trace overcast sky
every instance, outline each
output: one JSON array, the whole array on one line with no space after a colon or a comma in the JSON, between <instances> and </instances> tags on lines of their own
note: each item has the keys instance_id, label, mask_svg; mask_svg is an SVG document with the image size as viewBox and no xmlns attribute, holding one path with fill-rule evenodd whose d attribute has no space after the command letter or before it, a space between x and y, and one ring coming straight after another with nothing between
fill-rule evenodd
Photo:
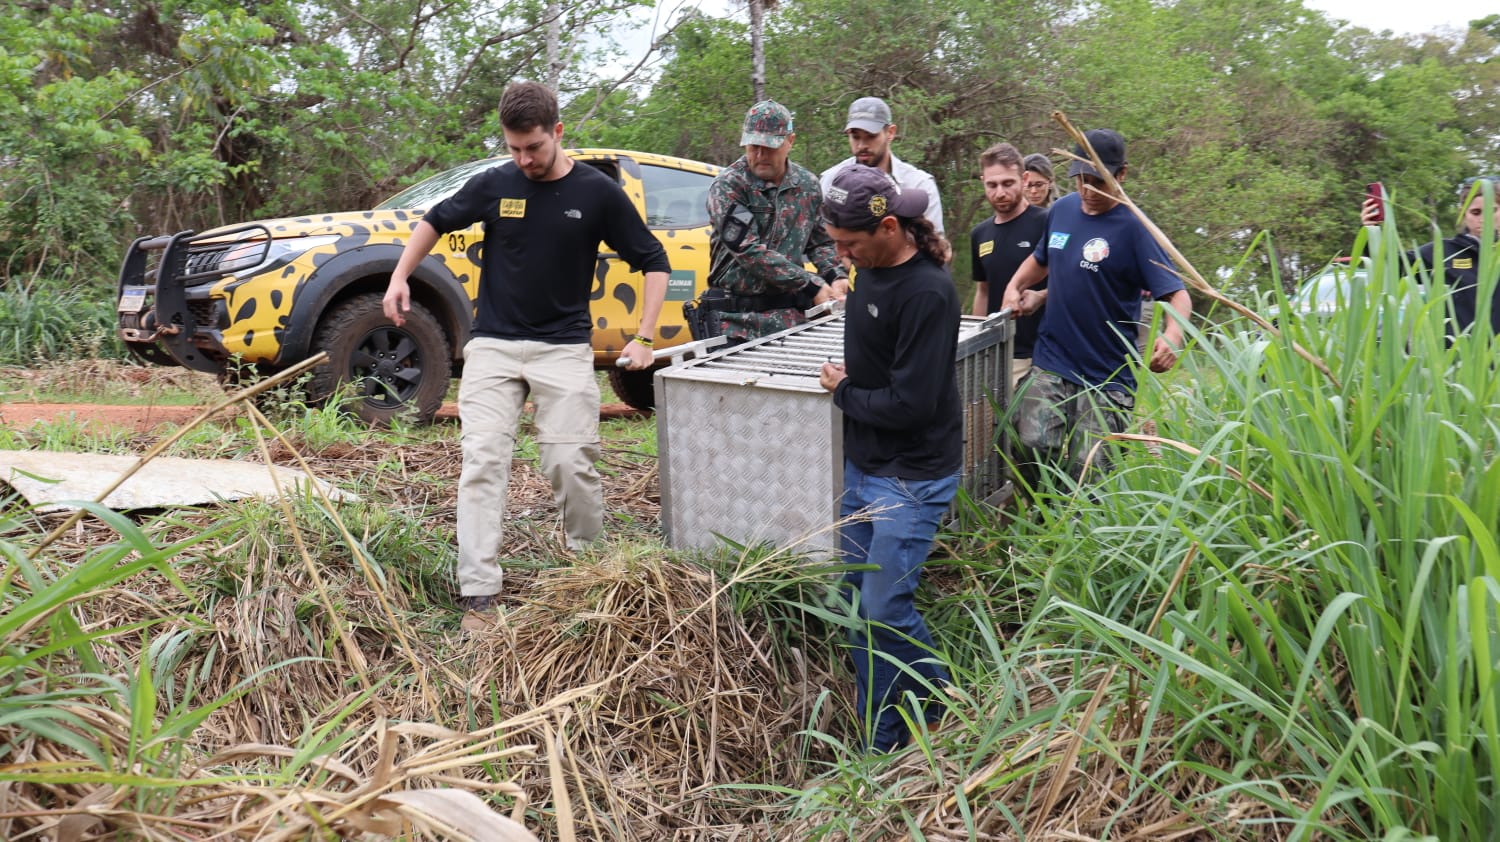
<instances>
[{"instance_id":1,"label":"overcast sky","mask_svg":"<svg viewBox=\"0 0 1500 842\"><path fill-rule=\"evenodd\" d=\"M1466 29L1469 19L1485 16L1485 3L1472 0L1426 0L1415 4L1407 0L1302 0L1306 7L1324 12L1327 16L1378 31L1389 29L1398 34L1420 34L1440 28ZM618 40L632 53L625 65L633 64L650 41L653 27L657 33L683 9L697 7L707 15L720 16L728 14L745 15L744 3L733 0L658 0L657 8L638 12L641 29Z\"/></svg>"},{"instance_id":2,"label":"overcast sky","mask_svg":"<svg viewBox=\"0 0 1500 842\"><path fill-rule=\"evenodd\" d=\"M1442 27L1466 29L1469 20L1485 16L1484 3L1477 3L1472 0L1427 0L1417 3L1388 0L1302 0L1305 7L1324 12L1328 17L1342 20L1377 31L1389 29L1399 34L1417 34L1430 32Z\"/></svg>"}]
</instances>

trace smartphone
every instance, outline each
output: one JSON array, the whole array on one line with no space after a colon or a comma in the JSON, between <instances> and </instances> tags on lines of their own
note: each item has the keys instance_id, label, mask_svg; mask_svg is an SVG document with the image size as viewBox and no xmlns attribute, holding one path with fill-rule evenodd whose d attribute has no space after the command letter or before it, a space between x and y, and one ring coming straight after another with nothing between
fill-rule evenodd
<instances>
[{"instance_id":1,"label":"smartphone","mask_svg":"<svg viewBox=\"0 0 1500 842\"><path fill-rule=\"evenodd\" d=\"M1370 221L1376 224L1383 223L1385 214L1385 191L1381 182L1374 182L1367 185L1366 197L1366 201L1373 199L1378 203L1376 212L1374 216Z\"/></svg>"}]
</instances>

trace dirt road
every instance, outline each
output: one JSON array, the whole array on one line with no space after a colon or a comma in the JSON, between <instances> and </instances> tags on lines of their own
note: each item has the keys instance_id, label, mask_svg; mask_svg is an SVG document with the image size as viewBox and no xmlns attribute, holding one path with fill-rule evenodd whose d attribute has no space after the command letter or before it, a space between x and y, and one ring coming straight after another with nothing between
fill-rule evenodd
<instances>
[{"instance_id":1,"label":"dirt road","mask_svg":"<svg viewBox=\"0 0 1500 842\"><path fill-rule=\"evenodd\" d=\"M40 421L51 421L72 417L77 423L125 428L140 433L149 432L162 425L183 425L203 411L204 407L190 406L71 404L11 402L0 404L0 425L16 429L25 429ZM646 413L622 403L601 405L600 420L618 418L643 417ZM445 403L435 416L438 422L457 422L457 404Z\"/></svg>"}]
</instances>

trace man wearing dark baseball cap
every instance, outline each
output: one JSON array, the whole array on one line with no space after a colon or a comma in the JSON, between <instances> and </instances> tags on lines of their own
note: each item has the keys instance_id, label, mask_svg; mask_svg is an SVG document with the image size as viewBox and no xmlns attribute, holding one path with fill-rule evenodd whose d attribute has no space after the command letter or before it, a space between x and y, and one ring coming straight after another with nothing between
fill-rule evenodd
<instances>
[{"instance_id":1,"label":"man wearing dark baseball cap","mask_svg":"<svg viewBox=\"0 0 1500 842\"><path fill-rule=\"evenodd\" d=\"M943 266L943 242L923 214L929 203L925 192L903 187L882 171L855 162L834 175L825 195L822 218L840 257L852 261L860 273L846 301L843 363L825 363L819 379L843 413L844 489L841 503L839 544L842 561L860 568L845 574L842 589L858 612L850 632L851 653L857 680L857 708L870 752L889 752L907 743L913 734L900 708L909 691L924 702L914 714L931 723L943 715L943 693L931 694L951 680L937 656L929 630L912 599L938 527L957 489L962 453L962 411L954 367L960 311L955 285Z\"/></svg>"},{"instance_id":2,"label":"man wearing dark baseball cap","mask_svg":"<svg viewBox=\"0 0 1500 842\"><path fill-rule=\"evenodd\" d=\"M1095 129L1085 133L1086 138L1101 162L1111 174L1117 176L1128 166L1125 159L1125 149L1123 137L1112 129ZM1094 166L1083 147L1076 144L1074 154L1080 158L1071 162L1068 173L1069 179L1082 175L1099 176L1099 172Z\"/></svg>"},{"instance_id":3,"label":"man wearing dark baseball cap","mask_svg":"<svg viewBox=\"0 0 1500 842\"><path fill-rule=\"evenodd\" d=\"M1143 224L1111 191L1079 145L1069 171L1079 190L1057 200L1050 209L1045 235L1005 288L1003 305L1024 316L1039 301L1046 303L1033 353L1033 372L1021 386L1016 438L1042 460L1064 464L1075 479L1081 479L1084 462L1096 439L1123 431L1133 407L1136 382L1130 360L1137 352L1143 290L1173 308L1184 322L1191 317L1191 302L1180 278L1170 269L1171 261ZM1117 181L1124 181L1128 170L1123 137L1111 129L1094 129L1084 135L1104 166ZM1177 318L1164 318L1147 362L1152 372L1165 372L1175 365L1183 334ZM1048 287L1040 297L1020 295L1046 278ZM1094 464L1108 468L1108 454L1101 450Z\"/></svg>"},{"instance_id":4,"label":"man wearing dark baseball cap","mask_svg":"<svg viewBox=\"0 0 1500 842\"><path fill-rule=\"evenodd\" d=\"M836 173L848 165L856 163L877 168L888 174L904 188L922 191L928 195L929 201L925 215L939 235L944 233L941 199L935 180L930 174L897 158L889 148L897 133L897 126L893 123L891 110L884 100L872 96L857 98L850 106L844 131L849 140L852 156L825 170L819 178L825 193Z\"/></svg>"},{"instance_id":5,"label":"man wearing dark baseball cap","mask_svg":"<svg viewBox=\"0 0 1500 842\"><path fill-rule=\"evenodd\" d=\"M752 106L743 120L741 138L746 154L721 172L710 186L706 203L711 223L709 287L696 303L684 309L696 339L723 334L731 346L806 322L804 310L831 297L841 297L847 286L847 277L821 224L822 195L817 180L809 171L788 159L794 144L793 115L784 105L767 99ZM809 261L818 269L815 274L804 267Z\"/></svg>"}]
</instances>

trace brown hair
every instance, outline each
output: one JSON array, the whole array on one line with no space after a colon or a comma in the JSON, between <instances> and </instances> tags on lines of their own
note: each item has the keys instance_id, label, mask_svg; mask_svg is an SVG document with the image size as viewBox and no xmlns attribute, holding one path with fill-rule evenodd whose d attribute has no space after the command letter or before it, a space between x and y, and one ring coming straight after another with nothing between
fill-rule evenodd
<instances>
[{"instance_id":1,"label":"brown hair","mask_svg":"<svg viewBox=\"0 0 1500 842\"><path fill-rule=\"evenodd\" d=\"M1026 156L1024 160L1024 169L1042 176L1049 181L1055 181L1054 172L1051 162L1046 156L1040 153L1034 153Z\"/></svg>"},{"instance_id":2,"label":"brown hair","mask_svg":"<svg viewBox=\"0 0 1500 842\"><path fill-rule=\"evenodd\" d=\"M913 218L897 217L903 230L912 237L919 251L923 252L936 263L942 265L952 252L942 235L938 234L931 221L924 216Z\"/></svg>"},{"instance_id":3,"label":"brown hair","mask_svg":"<svg viewBox=\"0 0 1500 842\"><path fill-rule=\"evenodd\" d=\"M1019 171L1023 169L1023 159L1019 150L1010 143L1002 142L994 145L985 150L980 156L980 163L982 168L999 165L999 166L1012 167Z\"/></svg>"},{"instance_id":4,"label":"brown hair","mask_svg":"<svg viewBox=\"0 0 1500 842\"><path fill-rule=\"evenodd\" d=\"M556 98L552 91L542 84L534 82L518 82L506 87L499 104L499 116L503 129L519 132L527 132L539 126L549 131L560 121L559 110Z\"/></svg>"}]
</instances>

